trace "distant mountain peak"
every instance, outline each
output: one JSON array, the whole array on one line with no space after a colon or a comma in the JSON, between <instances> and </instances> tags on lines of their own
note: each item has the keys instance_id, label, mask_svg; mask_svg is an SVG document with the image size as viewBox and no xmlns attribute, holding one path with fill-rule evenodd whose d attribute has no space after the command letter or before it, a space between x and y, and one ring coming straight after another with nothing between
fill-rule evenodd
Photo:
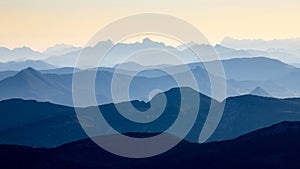
<instances>
[{"instance_id":1,"label":"distant mountain peak","mask_svg":"<svg viewBox=\"0 0 300 169\"><path fill-rule=\"evenodd\" d=\"M154 43L154 41L153 41L149 38L144 38L143 41L143 43Z\"/></svg>"},{"instance_id":2,"label":"distant mountain peak","mask_svg":"<svg viewBox=\"0 0 300 169\"><path fill-rule=\"evenodd\" d=\"M36 70L35 69L31 67L27 67L27 68L23 70L26 71L35 72Z\"/></svg>"},{"instance_id":3,"label":"distant mountain peak","mask_svg":"<svg viewBox=\"0 0 300 169\"><path fill-rule=\"evenodd\" d=\"M33 68L31 67L27 67L27 68L20 71L17 75L21 75L25 74L29 75L27 74L34 75L41 75L41 73Z\"/></svg>"},{"instance_id":4,"label":"distant mountain peak","mask_svg":"<svg viewBox=\"0 0 300 169\"><path fill-rule=\"evenodd\" d=\"M115 44L110 40L105 40L107 41L102 41L98 42L95 46L90 46L90 48L104 46L112 46Z\"/></svg>"},{"instance_id":5,"label":"distant mountain peak","mask_svg":"<svg viewBox=\"0 0 300 169\"><path fill-rule=\"evenodd\" d=\"M45 77L42 73L35 69L31 67L29 67L27 68L22 70L13 77L15 77L19 80L22 80L20 79L28 81L28 80L30 81L34 79L32 78L37 79L45 79Z\"/></svg>"},{"instance_id":6,"label":"distant mountain peak","mask_svg":"<svg viewBox=\"0 0 300 169\"><path fill-rule=\"evenodd\" d=\"M53 46L46 49L43 53L44 54L47 56L51 56L51 55L55 56L62 55L72 52L77 51L81 49L80 47L76 47L72 45L64 44L57 44Z\"/></svg>"},{"instance_id":7,"label":"distant mountain peak","mask_svg":"<svg viewBox=\"0 0 300 169\"><path fill-rule=\"evenodd\" d=\"M153 46L158 47L162 47L162 48L166 47L166 44L162 42L158 42L150 39L151 38L144 38L142 43L141 44L146 46L149 47L155 47Z\"/></svg>"},{"instance_id":8,"label":"distant mountain peak","mask_svg":"<svg viewBox=\"0 0 300 169\"><path fill-rule=\"evenodd\" d=\"M271 95L266 91L262 88L261 87L257 87L249 94L253 95L267 97L271 97Z\"/></svg>"},{"instance_id":9,"label":"distant mountain peak","mask_svg":"<svg viewBox=\"0 0 300 169\"><path fill-rule=\"evenodd\" d=\"M40 52L35 51L30 48L31 47L24 46L22 47L18 47L11 50L9 51L16 52L29 52L36 53L40 54Z\"/></svg>"}]
</instances>

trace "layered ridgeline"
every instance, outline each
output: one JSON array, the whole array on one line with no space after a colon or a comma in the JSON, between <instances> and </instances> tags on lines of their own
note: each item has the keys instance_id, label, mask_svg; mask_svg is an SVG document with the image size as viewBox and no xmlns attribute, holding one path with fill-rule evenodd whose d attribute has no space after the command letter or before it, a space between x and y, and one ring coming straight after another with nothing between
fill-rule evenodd
<instances>
[{"instance_id":1,"label":"layered ridgeline","mask_svg":"<svg viewBox=\"0 0 300 169\"><path fill-rule=\"evenodd\" d=\"M278 98L300 97L300 69L291 66L276 60L264 58L245 58L243 59L222 60L225 71L227 84L227 93L228 97L249 94L264 96L270 96ZM40 101L48 101L56 104L72 106L72 78L74 70L78 73L83 73L87 74L92 73L95 69L78 70L70 67L42 70L37 70L31 67L18 71L4 71L0 72L0 100L4 100L13 98L30 99ZM172 77L180 76L190 77L189 73L182 71L182 65L170 66L165 66L164 68L174 73L171 76L154 69L145 70L133 78L132 84L130 86L130 100L138 100L149 101L149 93L154 89L165 91L178 86ZM116 67L109 68L99 68L95 79L97 100L99 105L112 102L111 91L112 78L116 73ZM211 97L211 91L209 75L205 69L203 63L192 63L188 65L195 77L199 86L199 92ZM141 70L143 66L133 63L126 63L123 69L117 72L119 80L131 78L134 70ZM209 62L205 64L214 64L214 62ZM213 77L220 78L212 74Z\"/></svg>"},{"instance_id":2,"label":"layered ridgeline","mask_svg":"<svg viewBox=\"0 0 300 169\"><path fill-rule=\"evenodd\" d=\"M0 107L1 111L0 118L0 144L12 144L43 147L54 147L66 143L82 139L87 137L83 130L78 122L74 108L48 103L44 103L35 101L16 99L0 101ZM234 138L246 133L284 121L300 121L300 99L284 99L268 98L250 95L228 98L222 118L215 132L208 141L222 140L226 140ZM168 101L166 108L162 115L154 121L149 123L137 123L129 121L119 114L114 104L108 104L99 106L102 113L105 118L111 125L116 130L122 133L134 132L137 133L160 133L167 129L174 121L180 108L180 91L178 87L165 92ZM191 97L183 98L188 102L195 95L200 95L201 100L199 113L193 128L185 139L191 142L198 142L199 135L208 112L211 101L216 102L216 101L189 88L181 88L189 93ZM147 110L150 106L150 102L133 101L131 102L138 110ZM192 105L183 105L183 110L189 113ZM96 113L86 114L93 120ZM82 108L85 112L89 113L90 108ZM158 99L160 94L153 97L152 100ZM109 128L103 128L102 131L110 131ZM130 104L130 102L119 103L122 104ZM105 132L100 132L105 135L110 133Z\"/></svg>"},{"instance_id":3,"label":"layered ridgeline","mask_svg":"<svg viewBox=\"0 0 300 169\"><path fill-rule=\"evenodd\" d=\"M283 122L273 126L258 130L242 136L236 139L228 141L199 144L195 144L184 141L171 150L163 154L151 158L141 159L135 159L125 158L111 154L98 147L95 143L88 139L70 143L54 148L49 149L39 148L34 148L10 145L0 145L0 168L24 168L24 166L32 168L106 168L110 169L129 168L144 168L148 169L157 168L157 169L164 168L205 168L209 169L224 168L238 169L243 168L257 168L272 169L276 168L295 169L300 167L299 161L300 149L300 122Z\"/></svg>"},{"instance_id":4,"label":"layered ridgeline","mask_svg":"<svg viewBox=\"0 0 300 169\"><path fill-rule=\"evenodd\" d=\"M65 67L70 67L74 66L81 51L83 49L95 57L104 47L115 45L113 49L108 53L108 57L120 61L129 55L136 51L146 49L153 48L174 53L175 54L185 61L190 62L195 62L192 51L186 48L186 45L179 46L177 47L169 46L161 42L156 42L146 37L142 42L130 43L122 43L114 44L110 41L102 41L93 46L84 47L84 48L61 44L53 46L42 52L33 51L33 50L27 47L16 48L12 50L4 47L0 47L0 62L18 61L25 60L40 60L56 66ZM217 52L221 59L242 58L247 57L257 57L264 56L270 58L277 59L287 63L299 63L299 41L291 40L284 40L280 43L258 42L253 43L251 42L246 42L225 38L220 44L213 46L205 44L197 44L193 42L188 43L187 45L191 46L195 49L198 50L201 56L206 56L210 55L214 49Z\"/></svg>"}]
</instances>

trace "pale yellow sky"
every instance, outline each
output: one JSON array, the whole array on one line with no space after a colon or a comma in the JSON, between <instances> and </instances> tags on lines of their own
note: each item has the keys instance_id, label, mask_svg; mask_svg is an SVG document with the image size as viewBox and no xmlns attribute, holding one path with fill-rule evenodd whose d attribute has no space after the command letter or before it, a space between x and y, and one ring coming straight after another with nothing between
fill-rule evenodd
<instances>
[{"instance_id":1,"label":"pale yellow sky","mask_svg":"<svg viewBox=\"0 0 300 169\"><path fill-rule=\"evenodd\" d=\"M219 43L224 37L228 36L240 39L251 39L262 38L268 40L300 37L300 0L254 0L250 1L234 0L187 0L183 1L175 0L111 0L107 1L101 0L87 0L83 1L75 0L54 0L50 1L40 0L2 0L0 3L0 46L11 48L23 46L28 46L36 50L42 51L46 48L55 44L62 43L71 44L77 46L84 46L91 36L104 26L120 18L135 14L147 12L152 12L168 14L178 17L187 21L195 26L214 44Z\"/></svg>"}]
</instances>

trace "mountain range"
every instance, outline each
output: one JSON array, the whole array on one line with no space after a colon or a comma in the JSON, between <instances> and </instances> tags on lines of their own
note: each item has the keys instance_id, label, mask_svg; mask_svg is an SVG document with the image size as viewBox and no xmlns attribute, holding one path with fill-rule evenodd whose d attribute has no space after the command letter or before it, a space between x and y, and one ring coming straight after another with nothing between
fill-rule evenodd
<instances>
[{"instance_id":1,"label":"mountain range","mask_svg":"<svg viewBox=\"0 0 300 169\"><path fill-rule=\"evenodd\" d=\"M14 98L31 99L39 101L47 101L58 104L71 106L73 105L72 96L72 80L74 69L78 73L86 74L87 75L96 72L97 75L95 80L96 88L96 95L99 105L112 102L111 87L113 75L116 75L116 68L109 68L102 67L98 69L88 69L80 70L69 67L41 70L37 70L31 67L18 71L0 71L0 92L1 90L0 100L10 99ZM266 96L270 96L279 98L300 97L300 69L286 64L277 60L260 57L255 58L231 59L222 61L225 71L227 86L227 97L243 95L248 94L258 87L268 92L255 92L254 95ZM162 65L161 68L173 73L169 75L155 69L151 69L134 63L128 63L123 69L118 71L117 76L120 81L133 77L129 90L129 100L122 101L137 100L149 101L149 94L154 89L158 89L165 91L178 86L172 77L189 77L189 72L184 72L182 65L171 66L169 65ZM197 80L200 92L211 97L211 86L208 72L206 71L203 63L192 63L187 65L191 70ZM134 78L133 76L134 72L144 70ZM206 64L214 64L214 61L205 63ZM213 74L211 76L216 78L220 78Z\"/></svg>"},{"instance_id":2,"label":"mountain range","mask_svg":"<svg viewBox=\"0 0 300 169\"><path fill-rule=\"evenodd\" d=\"M227 37L223 39L220 44L225 46L237 49L250 49L261 50L276 51L283 52L288 51L292 53L299 54L300 44L300 38L284 39L265 40L261 39L244 39L240 40L229 37Z\"/></svg>"},{"instance_id":3,"label":"mountain range","mask_svg":"<svg viewBox=\"0 0 300 169\"><path fill-rule=\"evenodd\" d=\"M74 67L81 50L85 51L92 57L96 57L103 48L105 46L114 46L114 48L108 53L106 63L107 65L112 66L122 61L127 56L131 54L135 51L147 49L156 49L169 52L178 56L186 63L199 62L199 59L195 59L195 54L189 49L181 47L183 46L176 47L168 46L161 42L155 42L148 38L145 38L142 43L137 42L135 43L124 43L114 44L110 41L103 41L94 46L90 46L82 48L80 47L75 47L71 45L60 44L50 47L43 52L34 51L28 47L18 48L11 50L5 47L0 48L0 55L1 59L0 62L18 61L27 60L39 60L58 67ZM193 49L198 51L202 58L207 58L202 61L210 61L216 59L214 58L209 59L208 56L212 55L213 51L216 51L222 60L235 58L256 57L266 57L280 60L286 63L295 64L299 64L299 51L300 49L298 40L281 40L270 42L260 40L254 41L248 40L240 41L230 38L225 38L221 43L214 46L205 44L188 43ZM284 44L290 44L279 48L279 47L284 42L288 42ZM164 52L156 53L158 55L165 56ZM146 58L145 59L150 57L145 55L140 57ZM264 46L264 43L266 47L260 48L258 48ZM147 52L150 56L151 53Z\"/></svg>"},{"instance_id":4,"label":"mountain range","mask_svg":"<svg viewBox=\"0 0 300 169\"><path fill-rule=\"evenodd\" d=\"M199 54L203 61L211 61L217 58L209 58L209 56L214 55L214 50L222 60L226 59L252 57L266 57L276 59L286 63L299 63L299 53L290 53L283 51L270 50L264 51L265 50L245 49L237 49L225 47L222 45L215 45L215 46L204 44L196 44L194 43L190 46ZM167 46L163 43L153 41L147 38L141 43L134 43L128 44L120 43L115 45L106 56L106 64L110 66L121 62L125 58L134 52L146 49L157 49L169 52L175 55L180 57L185 63L199 62L199 59L196 59L195 53L189 49L183 48L176 48L171 46ZM45 60L47 62L54 65L65 66L74 66L79 55L81 51L74 51L60 56L50 57ZM114 44L110 41L103 41L92 47L87 47L82 49L92 57L97 56L97 53L101 52L104 46L113 46ZM139 58L147 59L152 52L146 52L145 54L139 53ZM159 52L154 55L161 55L161 58L167 57L164 52Z\"/></svg>"},{"instance_id":5,"label":"mountain range","mask_svg":"<svg viewBox=\"0 0 300 169\"><path fill-rule=\"evenodd\" d=\"M47 48L43 53L43 54L49 57L50 56L59 56L64 55L68 53L76 51L81 50L81 47L75 47L71 45L61 44L55 44L57 45Z\"/></svg>"},{"instance_id":6,"label":"mountain range","mask_svg":"<svg viewBox=\"0 0 300 169\"><path fill-rule=\"evenodd\" d=\"M300 143L300 122L283 122L278 124L249 133L233 140L200 144L191 143L184 141L171 150L158 156L144 159L133 159L117 156L109 153L100 148L89 139L82 140L70 143L54 148L49 149L41 148L37 148L9 145L1 145L0 148L0 167L3 168L59 168L106 168L110 169L129 168L173 168L177 169L186 168L205 168L209 169L226 168L236 169L245 168L257 168L272 169L276 168L295 169L300 167L299 161ZM132 134L133 136L142 134Z\"/></svg>"},{"instance_id":7,"label":"mountain range","mask_svg":"<svg viewBox=\"0 0 300 169\"><path fill-rule=\"evenodd\" d=\"M293 169L300 168L299 160L300 150L300 54L300 39L274 40L238 40L227 37L218 45L188 43L204 60L197 59L195 52L183 45L175 47L146 38L142 42L114 44L111 40L99 42L95 46L77 47L70 45L60 44L50 47L41 53L26 47L11 49L0 46L0 168L151 168L255 168L273 169L278 168ZM166 131L170 138L183 139L176 147L165 153L151 158L137 159L124 158L108 153L94 144L84 130L92 131L90 137L100 139L113 137L118 132L131 137L142 138L154 136ZM95 95L96 103L73 104L73 94L91 89L89 88L76 88L72 81L74 75L79 75L81 85L87 82L84 78L95 74ZM79 55L84 53L86 57L98 57L99 52L101 52L113 46L100 67L85 65L79 68L75 67ZM132 114L134 108L143 112L150 110L155 113L145 115L147 120L158 117L148 123L127 120L126 115L134 118L144 114ZM181 135L184 128L180 127L176 133L172 124L179 118L184 118L182 124L192 127L186 135ZM208 115L212 105L219 107L225 106L219 121ZM226 82L226 97L222 97L219 86L214 86L218 94L212 93L212 78L216 79L218 85ZM202 128L217 128L202 144ZM192 74L195 79L197 87L179 85L175 78L188 83ZM224 78L219 72L207 71L207 67L214 69L220 62L224 69ZM194 123L188 117L193 114L198 96L200 105ZM113 99L112 91L117 91L117 94L127 94L129 98ZM206 119L215 119L218 123L216 127L206 123ZM177 55L183 63L172 62L171 55ZM219 55L220 61L212 57L215 51ZM124 64L120 64L127 56L131 56ZM129 86L125 86L127 79L132 79ZM100 112L104 121L98 121ZM167 100L164 107L162 97ZM81 97L85 101L92 98ZM102 111L95 111L95 107ZM120 112L120 106L124 112Z\"/></svg>"},{"instance_id":8,"label":"mountain range","mask_svg":"<svg viewBox=\"0 0 300 169\"><path fill-rule=\"evenodd\" d=\"M39 102L27 100L13 99L0 102L0 107L1 111L0 118L0 144L11 144L44 147L55 147L62 144L82 139L87 137L83 130L78 122L77 117L86 119L86 123L90 123L89 127L94 125L92 119L97 119L98 113L90 110L91 107L81 108L86 114L76 114L74 108L65 106L57 105L47 102ZM252 131L259 129L284 121L300 121L300 99L281 99L271 98L249 95L227 98L225 108L220 122L215 132L208 141L216 141L232 139ZM189 97L184 97L186 102L192 101L194 95L199 95L200 99L200 107L197 119L190 132L185 139L191 142L198 142L200 133L209 110L212 101L218 105L222 104L189 88L174 88L164 93L168 101L164 111L160 117L154 121L149 123L138 123L129 121L119 114L115 104L109 104L98 106L108 123L117 131L124 133L132 132L143 133L159 133L166 130L174 121L177 117L180 107L181 100L180 97L180 90L190 93ZM119 103L124 106L131 103L136 108L140 110L147 110L152 102L156 99L160 98L161 92L152 98L151 102L147 102L135 101ZM98 122L94 131L100 135L112 134L110 128L104 127L97 128ZM192 105L183 105L182 110L191 111Z\"/></svg>"},{"instance_id":9,"label":"mountain range","mask_svg":"<svg viewBox=\"0 0 300 169\"><path fill-rule=\"evenodd\" d=\"M3 63L0 62L0 71L19 71L23 69L26 69L27 67L31 67L38 70L53 69L57 67L42 61L27 60L25 61L14 61Z\"/></svg>"},{"instance_id":10,"label":"mountain range","mask_svg":"<svg viewBox=\"0 0 300 169\"><path fill-rule=\"evenodd\" d=\"M1 99L4 100L10 98L14 98L33 99L43 101L50 100L54 102L54 103L59 102L64 103L64 99L65 100L67 96L67 101L71 101L71 80L72 76L67 76L71 79L64 78L63 75L57 75L53 74L45 75L37 71L32 68L28 68L21 71L15 75L11 77L5 79L0 82Z\"/></svg>"},{"instance_id":11,"label":"mountain range","mask_svg":"<svg viewBox=\"0 0 300 169\"><path fill-rule=\"evenodd\" d=\"M18 61L27 60L41 60L45 58L42 53L35 51L34 51L30 48L29 47L25 47L15 48L11 50L7 48L3 47L0 47L0 62Z\"/></svg>"}]
</instances>

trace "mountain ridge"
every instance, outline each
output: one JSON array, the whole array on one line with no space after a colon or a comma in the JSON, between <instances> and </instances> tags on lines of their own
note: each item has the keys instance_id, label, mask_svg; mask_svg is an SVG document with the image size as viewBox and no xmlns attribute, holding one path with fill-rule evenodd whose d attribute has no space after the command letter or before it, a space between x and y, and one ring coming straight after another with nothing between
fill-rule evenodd
<instances>
[{"instance_id":1,"label":"mountain ridge","mask_svg":"<svg viewBox=\"0 0 300 169\"><path fill-rule=\"evenodd\" d=\"M50 103L42 103L34 101L29 101L18 99L12 99L0 102L0 109L4 111L0 116L2 120L0 127L0 143L13 143L23 145L30 145L52 147L74 140L79 139L85 136L77 119L78 114L75 113L74 108L65 106L57 105ZM281 99L260 97L260 96L247 95L245 96L240 96L227 99L223 115L217 129L208 141L226 140L235 138L243 134L284 121L300 121L300 99ZM122 133L133 132L144 132L155 133L163 131L173 122L180 105L179 90L175 88L166 92L168 103L162 116L153 122L148 124L138 124L127 121L116 109L114 104L107 104L98 106L107 122L113 126L115 130ZM194 91L194 94L200 94L200 110L195 124L185 139L194 142L198 142L200 132L208 113L210 107L211 99L206 96ZM142 110L150 108L148 102L133 101L131 102L124 102L119 104L131 104L137 109ZM89 117L94 119L97 115L90 111ZM183 107L186 111L190 110L190 106L186 105ZM68 131L73 130L73 132L66 135L64 128ZM99 133L110 130L102 128ZM89 110L89 107L84 109ZM57 138L53 140L50 138Z\"/></svg>"},{"instance_id":2,"label":"mountain ridge","mask_svg":"<svg viewBox=\"0 0 300 169\"><path fill-rule=\"evenodd\" d=\"M195 57L193 53L189 52L188 49L180 49L177 47L169 46L161 42L157 42L152 40L148 38L144 38L143 42L129 43L122 43L114 44L110 41L102 41L93 46L81 47L75 47L68 45L57 45L53 47L49 47L49 51L39 52L34 51L27 47L25 48L18 48L11 50L5 48L0 48L0 52L3 56L2 57L2 62L31 59L36 60L41 60L53 65L61 67L74 67L79 54L81 50L87 51L91 56L97 53L97 52L101 52L100 48L107 45L111 46L115 45L113 51L112 49L108 57L113 57L119 61L123 60L121 55L127 55L137 50L153 48L166 50L167 51L172 52L179 56L187 63L196 62L191 58ZM248 57L256 57L263 56L271 58L275 58L288 63L299 63L299 54L297 51L300 49L295 49L295 51L285 50L279 50L275 48L262 50L258 49L241 49L233 47L229 47L222 42L214 46L205 44L195 44L190 45L197 49L201 55L203 54L202 60L207 55L211 55L213 51L217 52L221 59L239 58ZM111 60L107 60L109 64L118 63ZM4 51L1 53L1 49Z\"/></svg>"},{"instance_id":3,"label":"mountain ridge","mask_svg":"<svg viewBox=\"0 0 300 169\"><path fill-rule=\"evenodd\" d=\"M25 147L10 145L0 145L0 150L6 154L1 153L0 166L7 168L24 168L24 166L34 168L38 166L44 168L64 168L69 167L74 168L108 168L112 169L127 168L167 168L199 168L199 166L209 169L224 168L257 168L272 169L276 168L295 169L300 166L298 160L300 149L300 122L284 122L266 128L249 133L233 140L200 144L190 143L184 141L169 151L160 155L154 157L141 159L133 159L117 156L109 153L98 147L95 143L88 139L70 143L52 149L34 148ZM274 133L272 137L264 135L264 133L269 133L280 126L284 126L286 130L280 133Z\"/></svg>"},{"instance_id":4,"label":"mountain ridge","mask_svg":"<svg viewBox=\"0 0 300 169\"><path fill-rule=\"evenodd\" d=\"M242 95L251 93L258 86L266 90L269 95L279 98L298 97L300 96L299 78L300 70L282 62L266 58L245 58L241 59L232 59L223 61L225 71L227 86L227 97ZM72 105L72 79L74 70L78 73L93 73L96 69L81 70L72 68L58 68L49 70L35 70L42 74L32 74L32 76L24 76L21 78L15 75L23 71L17 72L10 71L4 72L0 72L0 91L3 91L2 96L0 94L0 100L12 98L20 98L33 99L41 101L50 101L54 103L66 105ZM173 73L171 76L154 69L152 70L145 70L139 75L134 77L131 86L130 100L138 99L146 101L149 99L149 93L154 89L159 89L164 91L177 86L172 79L172 76L186 76L190 72L181 72L183 65L173 66L166 65L163 69L166 69ZM102 86L101 89L96 87L97 100L102 104L112 102L110 92L111 88L110 85L116 68L99 68L96 78L96 86ZM208 73L205 69L204 63L200 62L187 65L191 70L197 81L201 93L211 96L210 82ZM118 79L131 77L134 72L144 68L141 66L135 66L134 68L139 69L134 71L128 70L124 70L118 71ZM26 87L18 84L29 84L30 79L37 80L42 75L46 81L40 81L30 82L31 85ZM213 66L216 62L208 62L207 64ZM40 94L36 94L35 89L40 89ZM45 90L42 90L40 86L44 86ZM34 75L40 76L33 79ZM264 72L258 74L255 71ZM131 63L126 67L131 67ZM213 77L218 78L216 76L212 74ZM260 64L256 64L259 60ZM14 91L20 91L19 93ZM271 70L276 69L276 71Z\"/></svg>"}]
</instances>

